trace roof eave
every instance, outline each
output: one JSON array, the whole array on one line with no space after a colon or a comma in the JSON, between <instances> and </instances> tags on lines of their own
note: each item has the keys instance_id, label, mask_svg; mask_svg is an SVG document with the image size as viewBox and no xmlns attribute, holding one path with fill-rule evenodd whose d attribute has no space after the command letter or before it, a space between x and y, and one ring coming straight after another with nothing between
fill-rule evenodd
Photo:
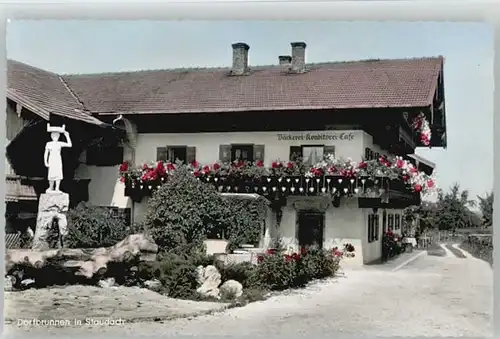
<instances>
[{"instance_id":1,"label":"roof eave","mask_svg":"<svg viewBox=\"0 0 500 339\"><path fill-rule=\"evenodd\" d=\"M92 116L88 115L82 118L65 115L64 113L50 112L34 103L28 99L24 96L17 93L12 89L8 88L7 91L7 98L17 103L26 108L43 119L47 121L50 119L50 115L52 114L64 117L70 119L80 121L91 124L104 127L109 125Z\"/></svg>"}]
</instances>

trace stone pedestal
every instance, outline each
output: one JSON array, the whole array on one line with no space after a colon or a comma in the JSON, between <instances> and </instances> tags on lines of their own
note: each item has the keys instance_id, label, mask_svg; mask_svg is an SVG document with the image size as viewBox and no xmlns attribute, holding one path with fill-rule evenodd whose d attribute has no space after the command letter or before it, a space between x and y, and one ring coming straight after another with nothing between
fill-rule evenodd
<instances>
[{"instance_id":1,"label":"stone pedestal","mask_svg":"<svg viewBox=\"0 0 500 339\"><path fill-rule=\"evenodd\" d=\"M67 227L67 222L66 213L69 207L69 194L62 192L52 192L46 193L40 195L36 227L32 249L41 250L49 249L51 246L48 238L54 219L56 219L59 227L59 236L60 238L56 247L60 247L64 239L68 232Z\"/></svg>"}]
</instances>

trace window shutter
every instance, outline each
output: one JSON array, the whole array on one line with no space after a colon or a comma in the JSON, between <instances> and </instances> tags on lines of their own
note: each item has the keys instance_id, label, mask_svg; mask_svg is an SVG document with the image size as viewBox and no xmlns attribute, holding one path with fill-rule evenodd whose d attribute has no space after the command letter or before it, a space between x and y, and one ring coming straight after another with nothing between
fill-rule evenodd
<instances>
[{"instance_id":1,"label":"window shutter","mask_svg":"<svg viewBox=\"0 0 500 339\"><path fill-rule=\"evenodd\" d=\"M166 161L168 160L168 148L166 147L157 147L156 152L156 161L161 161L159 160Z\"/></svg>"},{"instance_id":2,"label":"window shutter","mask_svg":"<svg viewBox=\"0 0 500 339\"><path fill-rule=\"evenodd\" d=\"M219 160L224 163L228 163L231 162L231 145L220 145L219 148Z\"/></svg>"},{"instance_id":3,"label":"window shutter","mask_svg":"<svg viewBox=\"0 0 500 339\"><path fill-rule=\"evenodd\" d=\"M365 160L371 160L370 157L370 150L369 148L365 148L365 154L364 156Z\"/></svg>"},{"instance_id":4,"label":"window shutter","mask_svg":"<svg viewBox=\"0 0 500 339\"><path fill-rule=\"evenodd\" d=\"M264 161L264 153L265 145L254 145L253 148L254 157L253 157L255 161L259 160Z\"/></svg>"},{"instance_id":5,"label":"window shutter","mask_svg":"<svg viewBox=\"0 0 500 339\"><path fill-rule=\"evenodd\" d=\"M334 157L335 157L335 146L331 145L332 146L324 146L324 155L326 156L330 155Z\"/></svg>"},{"instance_id":6,"label":"window shutter","mask_svg":"<svg viewBox=\"0 0 500 339\"><path fill-rule=\"evenodd\" d=\"M374 152L374 159L377 160L380 158L380 153L376 152L375 154Z\"/></svg>"},{"instance_id":7,"label":"window shutter","mask_svg":"<svg viewBox=\"0 0 500 339\"><path fill-rule=\"evenodd\" d=\"M301 146L290 146L290 151L289 160L292 161L296 161L301 158L302 158L302 150Z\"/></svg>"},{"instance_id":8,"label":"window shutter","mask_svg":"<svg viewBox=\"0 0 500 339\"><path fill-rule=\"evenodd\" d=\"M186 147L186 160L187 164L191 164L196 161L196 147Z\"/></svg>"}]
</instances>

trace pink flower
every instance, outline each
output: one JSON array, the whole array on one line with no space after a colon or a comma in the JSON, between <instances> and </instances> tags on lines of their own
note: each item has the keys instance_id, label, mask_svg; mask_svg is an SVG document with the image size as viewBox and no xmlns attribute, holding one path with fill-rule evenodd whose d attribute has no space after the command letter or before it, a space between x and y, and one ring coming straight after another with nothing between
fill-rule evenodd
<instances>
[{"instance_id":1,"label":"pink flower","mask_svg":"<svg viewBox=\"0 0 500 339\"><path fill-rule=\"evenodd\" d=\"M428 179L430 180L427 180L427 187L429 188L433 188L435 185L434 181L432 179Z\"/></svg>"}]
</instances>

